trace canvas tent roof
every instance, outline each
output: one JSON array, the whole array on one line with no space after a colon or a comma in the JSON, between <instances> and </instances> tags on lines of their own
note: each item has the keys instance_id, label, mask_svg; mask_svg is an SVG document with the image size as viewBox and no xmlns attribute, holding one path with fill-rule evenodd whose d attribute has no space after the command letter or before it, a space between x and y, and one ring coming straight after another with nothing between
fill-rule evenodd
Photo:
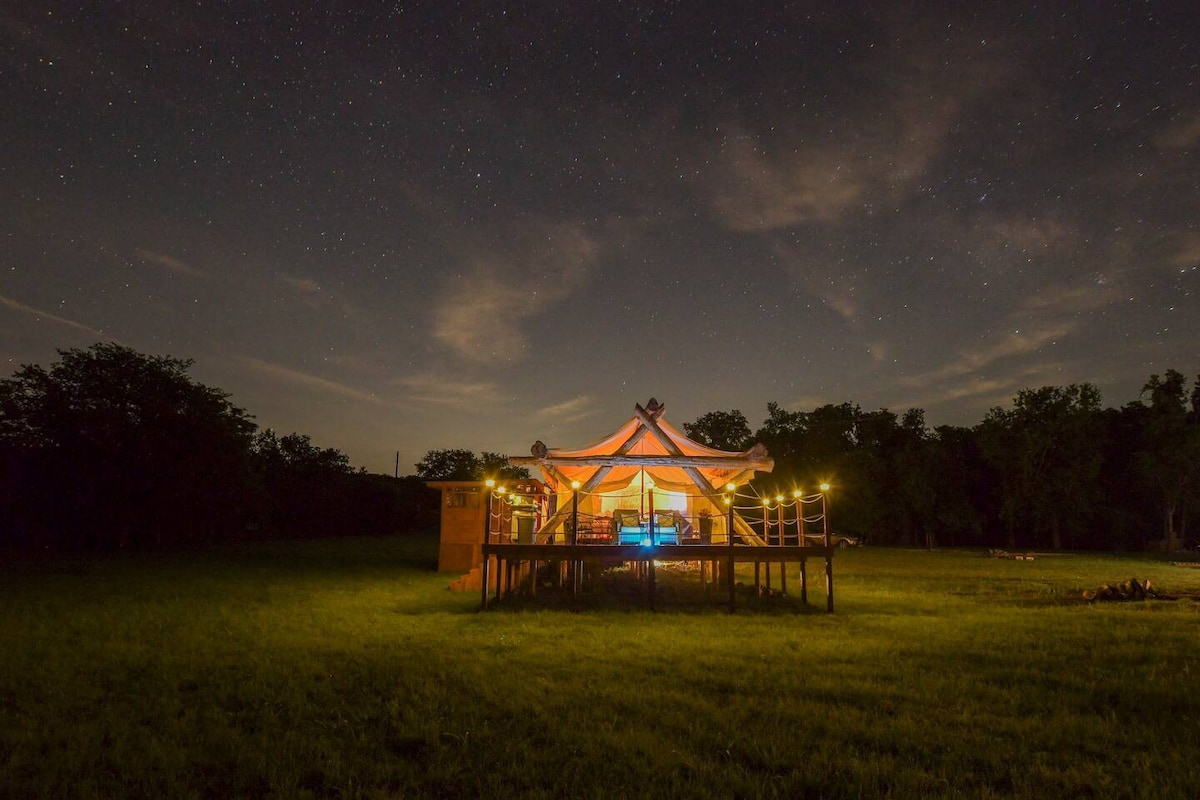
<instances>
[{"instance_id":1,"label":"canvas tent roof","mask_svg":"<svg viewBox=\"0 0 1200 800\"><path fill-rule=\"evenodd\" d=\"M645 408L638 404L633 417L611 434L582 448L547 448L535 443L533 458L511 459L516 463L539 466L560 492L569 486L571 481L578 481L592 492L609 492L623 489L641 477L643 470L656 486L666 490L694 493L704 485L707 493L719 493L728 482L742 484L752 478L755 471L771 471L774 465L761 444L744 452L724 451L694 441L661 418L664 407L652 399Z\"/></svg>"}]
</instances>

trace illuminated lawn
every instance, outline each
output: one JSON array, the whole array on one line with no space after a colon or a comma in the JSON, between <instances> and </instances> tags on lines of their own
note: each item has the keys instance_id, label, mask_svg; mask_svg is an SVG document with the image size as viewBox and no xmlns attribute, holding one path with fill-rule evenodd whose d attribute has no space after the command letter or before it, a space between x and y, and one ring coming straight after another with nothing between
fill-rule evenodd
<instances>
[{"instance_id":1,"label":"illuminated lawn","mask_svg":"<svg viewBox=\"0 0 1200 800\"><path fill-rule=\"evenodd\" d=\"M1173 591L1200 592L1200 571L1136 557L1062 556L1024 562L990 559L974 553L860 550L837 556L838 613L799 613L794 602L741 602L738 614L669 603L658 613L606 603L582 611L509 609L477 614L478 595L454 595L431 569L435 541L426 538L257 545L196 555L0 567L0 796L29 797L623 797L1113 797L1194 798L1200 796L1200 602L1088 606L1077 599L1082 589L1136 575ZM688 594L664 575L664 592Z\"/></svg>"}]
</instances>

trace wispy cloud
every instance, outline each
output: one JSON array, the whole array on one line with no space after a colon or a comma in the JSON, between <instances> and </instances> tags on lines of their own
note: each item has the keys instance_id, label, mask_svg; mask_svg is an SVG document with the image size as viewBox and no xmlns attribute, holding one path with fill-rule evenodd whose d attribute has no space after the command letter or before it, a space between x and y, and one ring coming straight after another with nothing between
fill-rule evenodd
<instances>
[{"instance_id":1,"label":"wispy cloud","mask_svg":"<svg viewBox=\"0 0 1200 800\"><path fill-rule=\"evenodd\" d=\"M1200 142L1200 111L1193 111L1174 120L1154 137L1154 141L1157 146L1164 149L1181 149L1188 148Z\"/></svg>"},{"instance_id":2,"label":"wispy cloud","mask_svg":"<svg viewBox=\"0 0 1200 800\"><path fill-rule=\"evenodd\" d=\"M469 407L495 400L501 390L496 384L486 381L467 381L431 374L421 374L396 379L393 383L403 389L408 400L447 405L457 407Z\"/></svg>"},{"instance_id":3,"label":"wispy cloud","mask_svg":"<svg viewBox=\"0 0 1200 800\"><path fill-rule=\"evenodd\" d=\"M346 316L352 316L357 312L353 303L346 297L329 289L314 279L284 274L279 274L279 280L296 293L296 298L301 303L309 308L316 310L329 309L336 309Z\"/></svg>"},{"instance_id":4,"label":"wispy cloud","mask_svg":"<svg viewBox=\"0 0 1200 800\"><path fill-rule=\"evenodd\" d=\"M806 221L832 221L856 202L864 189L853 154L834 149L806 148L802 153L790 153L781 159L767 156L764 144L744 133L728 140L720 156L721 178L711 197L712 205L724 224L731 229L744 232L767 231L791 227Z\"/></svg>"},{"instance_id":5,"label":"wispy cloud","mask_svg":"<svg viewBox=\"0 0 1200 800\"><path fill-rule=\"evenodd\" d=\"M1114 302L1119 294L1112 288L1095 286L1047 287L1028 297L1006 317L998 333L980 345L962 350L954 360L935 370L901 379L899 384L907 386L928 386L969 375L975 375L995 363L1036 353L1048 345L1061 341L1079 329L1084 313L1101 308Z\"/></svg>"},{"instance_id":6,"label":"wispy cloud","mask_svg":"<svg viewBox=\"0 0 1200 800\"><path fill-rule=\"evenodd\" d=\"M208 278L207 273L177 258L168 255L162 254L139 248L135 250L135 256L144 262L164 268L172 273L199 278Z\"/></svg>"},{"instance_id":7,"label":"wispy cloud","mask_svg":"<svg viewBox=\"0 0 1200 800\"><path fill-rule=\"evenodd\" d=\"M1045 249L1056 245L1069 243L1074 237L1073 231L1057 220L1010 218L995 219L989 228L993 238L1002 243L1015 245L1023 250L1036 250Z\"/></svg>"},{"instance_id":8,"label":"wispy cloud","mask_svg":"<svg viewBox=\"0 0 1200 800\"><path fill-rule=\"evenodd\" d=\"M535 225L506 253L492 251L469 259L464 272L446 280L436 301L433 313L433 336L460 356L471 361L517 360L527 356L527 340L521 325L524 321L544 312L578 288L585 279L587 269L595 260L596 244L580 227L565 225Z\"/></svg>"},{"instance_id":9,"label":"wispy cloud","mask_svg":"<svg viewBox=\"0 0 1200 800\"><path fill-rule=\"evenodd\" d=\"M794 398L785 404L785 410L792 412L807 412L832 402L829 398L818 395L803 395Z\"/></svg>"},{"instance_id":10,"label":"wispy cloud","mask_svg":"<svg viewBox=\"0 0 1200 800\"><path fill-rule=\"evenodd\" d=\"M300 278L287 275L281 275L280 279L287 285L303 294L319 294L321 291L321 286L314 280L307 278Z\"/></svg>"},{"instance_id":11,"label":"wispy cloud","mask_svg":"<svg viewBox=\"0 0 1200 800\"><path fill-rule=\"evenodd\" d=\"M1010 78L1011 70L978 39L963 38L967 44L930 49L910 47L906 42L937 37L927 19L901 16L893 22L898 32L893 46L880 48L870 63L863 64L851 93L857 102L835 118L828 118L813 126L792 119L751 134L737 118L721 126L726 134L713 157L713 178L705 184L708 201L723 225L735 231L764 233L810 223L835 223L859 208L921 189L930 165L941 155L966 106Z\"/></svg>"},{"instance_id":12,"label":"wispy cloud","mask_svg":"<svg viewBox=\"0 0 1200 800\"><path fill-rule=\"evenodd\" d=\"M234 356L234 361L258 373L283 380L289 383L306 387L318 391L372 404L394 407L401 405L398 401L380 396L376 394L288 367L246 356Z\"/></svg>"},{"instance_id":13,"label":"wispy cloud","mask_svg":"<svg viewBox=\"0 0 1200 800\"><path fill-rule=\"evenodd\" d=\"M970 375L945 385L929 388L921 392L920 396L903 402L895 403L896 407L919 407L924 408L966 400L974 406L991 407L1005 403L1024 385L1019 378L1014 376L994 377L978 375Z\"/></svg>"},{"instance_id":14,"label":"wispy cloud","mask_svg":"<svg viewBox=\"0 0 1200 800\"><path fill-rule=\"evenodd\" d=\"M1043 385L1060 380L1064 367L1063 362L1052 360L1037 360L1005 374L989 376L981 375L969 375L929 392L924 392L918 402L906 405L937 405L967 399L975 406L995 407L1008 404L1019 390L1036 385Z\"/></svg>"},{"instance_id":15,"label":"wispy cloud","mask_svg":"<svg viewBox=\"0 0 1200 800\"><path fill-rule=\"evenodd\" d=\"M594 404L594 398L588 395L581 395L565 401L538 409L535 413L536 417L556 423L569 423L583 419L595 413Z\"/></svg>"},{"instance_id":16,"label":"wispy cloud","mask_svg":"<svg viewBox=\"0 0 1200 800\"><path fill-rule=\"evenodd\" d=\"M106 338L106 334L102 331L64 317L29 306L4 296L0 295L0 304L12 310L67 327L90 335L99 338Z\"/></svg>"},{"instance_id":17,"label":"wispy cloud","mask_svg":"<svg viewBox=\"0 0 1200 800\"><path fill-rule=\"evenodd\" d=\"M1009 330L985 344L962 351L956 359L938 369L918 375L900 379L899 384L907 386L924 386L978 372L997 361L1036 352L1049 343L1059 341L1077 327L1073 323L1056 321L1045 325Z\"/></svg>"},{"instance_id":18,"label":"wispy cloud","mask_svg":"<svg viewBox=\"0 0 1200 800\"><path fill-rule=\"evenodd\" d=\"M1200 233L1188 233L1178 239L1174 253L1170 260L1171 265L1177 267L1188 267L1200 264Z\"/></svg>"}]
</instances>

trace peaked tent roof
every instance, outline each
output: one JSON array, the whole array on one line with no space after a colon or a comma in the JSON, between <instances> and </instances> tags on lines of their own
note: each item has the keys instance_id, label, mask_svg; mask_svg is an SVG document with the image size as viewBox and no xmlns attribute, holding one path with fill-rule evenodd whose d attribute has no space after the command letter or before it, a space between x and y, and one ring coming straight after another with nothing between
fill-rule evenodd
<instances>
[{"instance_id":1,"label":"peaked tent roof","mask_svg":"<svg viewBox=\"0 0 1200 800\"><path fill-rule=\"evenodd\" d=\"M611 434L580 449L547 448L539 442L533 446L534 458L512 459L517 463L539 466L550 482L559 484L559 491L569 487L571 481L578 481L592 492L609 492L625 488L639 478L643 471L662 489L692 493L705 485L710 493L719 493L728 482L742 484L752 478L755 471L770 472L775 464L760 443L744 452L724 451L696 442L661 418L664 407L652 399L644 408L638 403L635 416Z\"/></svg>"}]
</instances>

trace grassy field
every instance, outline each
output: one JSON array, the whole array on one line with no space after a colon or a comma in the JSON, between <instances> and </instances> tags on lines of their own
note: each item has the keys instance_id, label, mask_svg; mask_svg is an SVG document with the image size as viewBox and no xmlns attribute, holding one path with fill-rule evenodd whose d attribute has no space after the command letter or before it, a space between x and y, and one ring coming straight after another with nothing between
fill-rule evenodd
<instances>
[{"instance_id":1,"label":"grassy field","mask_svg":"<svg viewBox=\"0 0 1200 800\"><path fill-rule=\"evenodd\" d=\"M736 616L697 602L677 577L664 575L659 613L607 600L574 608L519 603L480 615L477 595L450 594L432 567L436 541L422 537L264 544L167 557L125 556L101 560L0 566L0 797L855 797L1200 798L1200 603L1192 601L1087 605L1080 590L1136 575L1172 592L1200 592L1200 571L1139 557L1070 555L1009 562L971 553L862 549L837 556L838 613L800 608L793 598L743 599Z\"/></svg>"}]
</instances>

